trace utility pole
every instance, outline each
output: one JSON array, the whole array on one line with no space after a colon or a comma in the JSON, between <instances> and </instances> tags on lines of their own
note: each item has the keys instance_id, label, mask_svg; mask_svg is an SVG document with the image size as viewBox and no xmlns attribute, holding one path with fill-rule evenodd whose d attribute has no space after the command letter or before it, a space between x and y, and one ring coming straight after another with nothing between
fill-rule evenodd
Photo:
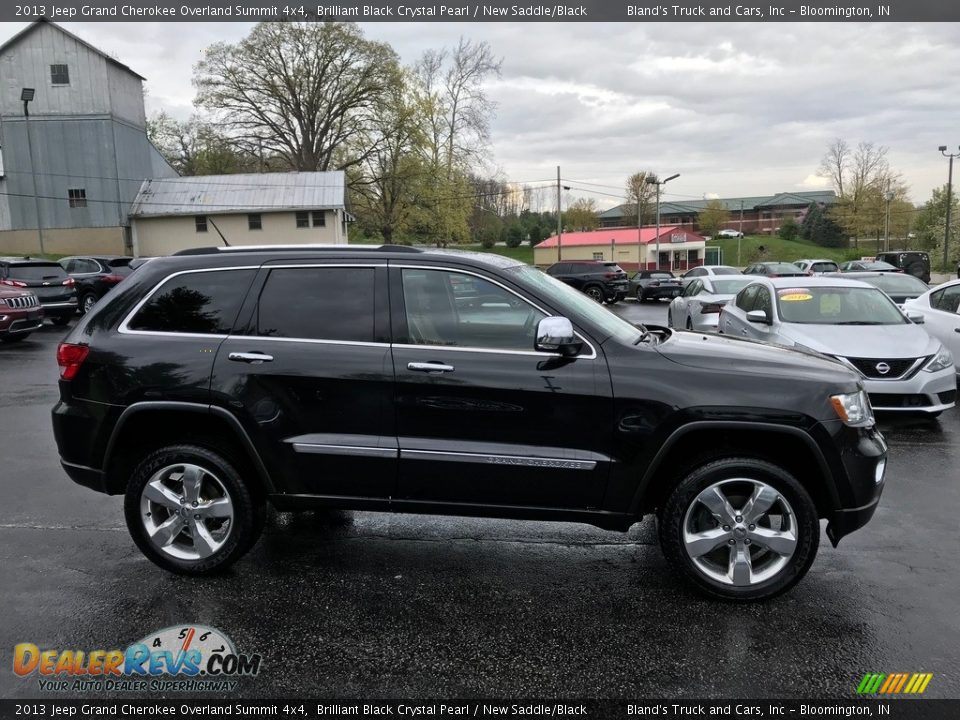
<instances>
[{"instance_id":1,"label":"utility pole","mask_svg":"<svg viewBox=\"0 0 960 720\"><path fill-rule=\"evenodd\" d=\"M949 158L949 163L947 193L946 201L947 205L946 210L946 221L944 245L943 258L943 272L948 272L948 250L950 235L951 212L952 198L952 173L953 159L959 155L960 153L946 153L947 146L940 146L939 149L944 156Z\"/></svg>"},{"instance_id":2,"label":"utility pole","mask_svg":"<svg viewBox=\"0 0 960 720\"><path fill-rule=\"evenodd\" d=\"M652 184L656 185L656 223L655 250L656 256L655 265L655 269L659 270L660 260L660 198L661 186L674 179L680 176L675 174L661 181L654 176L648 176L646 179L647 184Z\"/></svg>"},{"instance_id":3,"label":"utility pole","mask_svg":"<svg viewBox=\"0 0 960 720\"><path fill-rule=\"evenodd\" d=\"M884 250L889 251L889 239L890 217L890 208L891 202L894 196L893 192L890 189L890 185L888 181L888 187L884 196L886 201L885 218L884 243Z\"/></svg>"},{"instance_id":4,"label":"utility pole","mask_svg":"<svg viewBox=\"0 0 960 720\"><path fill-rule=\"evenodd\" d=\"M32 143L30 129L29 114L28 103L34 99L35 89L31 88L23 88L21 94L21 101L23 102L28 149L28 154L30 158L33 193L40 253L41 255L45 254L44 240L38 193L35 159L32 150Z\"/></svg>"},{"instance_id":5,"label":"utility pole","mask_svg":"<svg viewBox=\"0 0 960 720\"><path fill-rule=\"evenodd\" d=\"M561 259L562 230L561 203L561 181L560 166L557 166L557 257L558 263Z\"/></svg>"},{"instance_id":6,"label":"utility pole","mask_svg":"<svg viewBox=\"0 0 960 720\"><path fill-rule=\"evenodd\" d=\"M740 203L739 226L739 232L737 248L737 267L741 268L741 244L743 233L743 222L744 202L741 198Z\"/></svg>"}]
</instances>

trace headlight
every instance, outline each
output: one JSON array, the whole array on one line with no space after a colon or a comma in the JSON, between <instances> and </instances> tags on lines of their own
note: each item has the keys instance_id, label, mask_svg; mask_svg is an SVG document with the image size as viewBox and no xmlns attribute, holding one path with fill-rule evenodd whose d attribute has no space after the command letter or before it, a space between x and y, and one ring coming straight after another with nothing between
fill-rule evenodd
<instances>
[{"instance_id":1,"label":"headlight","mask_svg":"<svg viewBox=\"0 0 960 720\"><path fill-rule=\"evenodd\" d=\"M857 392L831 396L831 403L840 419L849 426L856 427L870 426L874 424L874 417L866 392L861 390Z\"/></svg>"},{"instance_id":2,"label":"headlight","mask_svg":"<svg viewBox=\"0 0 960 720\"><path fill-rule=\"evenodd\" d=\"M937 372L949 368L953 366L953 357L950 351L942 346L936 355L927 365L924 370L928 372Z\"/></svg>"}]
</instances>

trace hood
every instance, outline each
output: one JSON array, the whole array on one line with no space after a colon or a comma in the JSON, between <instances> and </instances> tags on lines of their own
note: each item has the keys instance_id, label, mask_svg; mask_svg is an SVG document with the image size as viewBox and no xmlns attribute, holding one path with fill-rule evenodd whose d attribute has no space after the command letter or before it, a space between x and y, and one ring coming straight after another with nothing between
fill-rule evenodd
<instances>
[{"instance_id":1,"label":"hood","mask_svg":"<svg viewBox=\"0 0 960 720\"><path fill-rule=\"evenodd\" d=\"M869 326L786 323L780 327L780 342L786 344L791 341L825 354L859 358L898 359L914 358L935 354L939 348L940 342L930 337L922 326L911 323L899 325L873 325Z\"/></svg>"},{"instance_id":2,"label":"hood","mask_svg":"<svg viewBox=\"0 0 960 720\"><path fill-rule=\"evenodd\" d=\"M848 390L853 391L859 384L859 376L837 361L815 354L750 340L710 334L686 332L674 332L668 339L656 346L657 351L666 358L679 364L692 367L729 372L733 369L745 374L767 374L834 382L848 386Z\"/></svg>"}]
</instances>

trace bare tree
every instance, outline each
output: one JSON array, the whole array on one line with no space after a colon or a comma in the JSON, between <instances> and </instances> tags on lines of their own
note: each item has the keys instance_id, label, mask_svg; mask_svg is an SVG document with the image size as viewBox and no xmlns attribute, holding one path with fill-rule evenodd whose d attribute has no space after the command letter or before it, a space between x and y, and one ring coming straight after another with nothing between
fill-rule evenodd
<instances>
[{"instance_id":1,"label":"bare tree","mask_svg":"<svg viewBox=\"0 0 960 720\"><path fill-rule=\"evenodd\" d=\"M830 145L821 162L819 174L829 180L838 196L844 196L844 182L848 169L851 153L849 146L842 138L836 138Z\"/></svg>"},{"instance_id":2,"label":"bare tree","mask_svg":"<svg viewBox=\"0 0 960 720\"><path fill-rule=\"evenodd\" d=\"M357 25L345 23L268 23L257 24L246 38L235 44L217 43L208 48L205 57L195 67L194 83L198 91L196 104L221 119L237 137L284 158L292 169L313 171L343 168L362 161L374 147L366 147L356 156L345 156L343 148L357 148L356 140L370 131L385 93L397 79L398 68L396 55L389 45L366 40Z\"/></svg>"},{"instance_id":3,"label":"bare tree","mask_svg":"<svg viewBox=\"0 0 960 720\"><path fill-rule=\"evenodd\" d=\"M627 203L623 205L623 225L632 225L635 218L642 225L645 218L651 218L655 211L652 206L655 198L655 192L656 186L647 182L647 178L655 178L655 174L649 171L639 171L628 178L625 185L625 191L627 199ZM640 211L638 216L638 202L640 206Z\"/></svg>"}]
</instances>

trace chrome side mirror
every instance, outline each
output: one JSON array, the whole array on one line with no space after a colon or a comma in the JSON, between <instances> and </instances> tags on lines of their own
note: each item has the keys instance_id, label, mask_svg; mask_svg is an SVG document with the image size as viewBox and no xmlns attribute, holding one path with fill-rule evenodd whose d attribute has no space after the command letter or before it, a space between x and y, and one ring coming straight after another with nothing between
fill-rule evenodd
<instances>
[{"instance_id":1,"label":"chrome side mirror","mask_svg":"<svg viewBox=\"0 0 960 720\"><path fill-rule=\"evenodd\" d=\"M749 322L771 325L772 322L765 312L761 310L751 310L746 313L746 317Z\"/></svg>"},{"instance_id":2,"label":"chrome side mirror","mask_svg":"<svg viewBox=\"0 0 960 720\"><path fill-rule=\"evenodd\" d=\"M576 337L573 326L570 320L564 317L546 317L538 322L535 345L535 350L543 352L555 352L565 356L575 356L580 350L583 344Z\"/></svg>"}]
</instances>

